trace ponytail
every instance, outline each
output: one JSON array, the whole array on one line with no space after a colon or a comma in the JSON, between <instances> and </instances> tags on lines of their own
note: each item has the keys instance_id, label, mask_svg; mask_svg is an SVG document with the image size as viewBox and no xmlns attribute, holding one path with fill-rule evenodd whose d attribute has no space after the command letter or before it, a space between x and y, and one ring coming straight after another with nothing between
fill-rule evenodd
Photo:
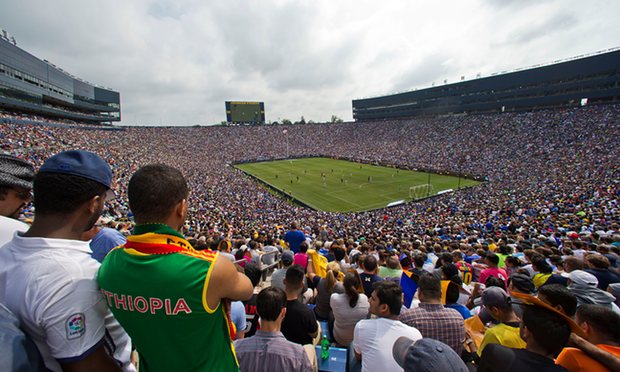
<instances>
[{"instance_id":1,"label":"ponytail","mask_svg":"<svg viewBox=\"0 0 620 372\"><path fill-rule=\"evenodd\" d=\"M345 275L343 283L346 295L349 297L349 305L352 309L355 307L358 301L359 297L359 288L361 285L361 281L358 272L349 272Z\"/></svg>"}]
</instances>

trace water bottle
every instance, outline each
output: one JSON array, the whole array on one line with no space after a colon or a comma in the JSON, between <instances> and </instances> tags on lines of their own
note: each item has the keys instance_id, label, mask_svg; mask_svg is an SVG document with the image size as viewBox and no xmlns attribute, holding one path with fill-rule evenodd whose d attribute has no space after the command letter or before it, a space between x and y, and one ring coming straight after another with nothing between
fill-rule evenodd
<instances>
[{"instance_id":1,"label":"water bottle","mask_svg":"<svg viewBox=\"0 0 620 372\"><path fill-rule=\"evenodd\" d=\"M324 361L325 360L329 358L329 353L330 343L326 336L323 336L321 343L321 357Z\"/></svg>"}]
</instances>

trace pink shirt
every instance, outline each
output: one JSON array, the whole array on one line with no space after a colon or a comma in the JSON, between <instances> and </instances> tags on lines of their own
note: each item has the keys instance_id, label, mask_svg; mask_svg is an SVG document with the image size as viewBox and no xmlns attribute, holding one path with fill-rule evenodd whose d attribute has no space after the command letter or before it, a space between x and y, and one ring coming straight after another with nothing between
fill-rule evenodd
<instances>
[{"instance_id":1,"label":"pink shirt","mask_svg":"<svg viewBox=\"0 0 620 372\"><path fill-rule=\"evenodd\" d=\"M508 276L505 270L500 268L487 268L482 271L478 279L479 283L485 284L487 279L492 276L495 277L502 279L506 285L508 280Z\"/></svg>"},{"instance_id":2,"label":"pink shirt","mask_svg":"<svg viewBox=\"0 0 620 372\"><path fill-rule=\"evenodd\" d=\"M294 256L294 262L292 262L296 265L300 265L302 268L306 269L308 261L308 258L306 253L296 253Z\"/></svg>"}]
</instances>

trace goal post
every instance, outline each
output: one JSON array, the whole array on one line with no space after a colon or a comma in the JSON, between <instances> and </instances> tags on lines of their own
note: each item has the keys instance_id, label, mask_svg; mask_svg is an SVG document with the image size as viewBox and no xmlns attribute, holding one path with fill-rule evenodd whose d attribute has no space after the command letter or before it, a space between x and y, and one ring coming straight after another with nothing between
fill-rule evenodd
<instances>
[{"instance_id":1,"label":"goal post","mask_svg":"<svg viewBox=\"0 0 620 372\"><path fill-rule=\"evenodd\" d=\"M411 186L409 189L409 198L415 200L421 199L430 196L434 195L434 189L432 184L420 184L422 185Z\"/></svg>"}]
</instances>

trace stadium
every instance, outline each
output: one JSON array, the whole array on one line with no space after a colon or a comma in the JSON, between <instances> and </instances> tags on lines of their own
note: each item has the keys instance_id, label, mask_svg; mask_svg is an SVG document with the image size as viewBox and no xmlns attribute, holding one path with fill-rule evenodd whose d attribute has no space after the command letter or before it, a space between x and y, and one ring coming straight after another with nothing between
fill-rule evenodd
<instances>
[{"instance_id":1,"label":"stadium","mask_svg":"<svg viewBox=\"0 0 620 372\"><path fill-rule=\"evenodd\" d=\"M408 298L407 280L417 268L456 283L468 295L481 288L476 281L489 266L488 257L517 257L499 265L505 275L521 274L537 283L541 276L561 279L561 273L570 274L561 261L579 260L582 270L598 275L596 260L588 267L592 255L602 257L609 289L617 297L603 305L618 304L620 251L620 49L611 49L544 65L402 93L352 100L353 122L282 125L265 125L264 103L251 103L259 109L233 122L253 125L190 127L138 127L114 125L121 119L121 93L87 82L27 52L5 37L0 39L0 152L26 160L37 169L53 155L78 148L96 153L113 168L115 199L104 202L101 224L128 236L134 233L135 222L128 191L130 178L139 168L152 163L166 164L180 170L188 183L187 217L179 232L198 250L218 250L234 255L234 263L241 272L252 263L259 265L263 281L256 288L269 287L274 269L282 270L287 249L285 235L296 223L319 261L305 275L328 277L328 262L339 261L342 275L349 269L365 273L363 257L376 257L377 274L392 268L400 273L394 279ZM355 361L352 343L344 344L333 337L333 312L325 319L318 319L333 357L321 359L321 344L313 361L318 370L343 371L365 363ZM467 262L475 279L471 284L445 274L458 262ZM37 209L28 201L18 218L32 224ZM462 326L469 339L476 339L470 323ZM278 247L273 260L263 259L269 256L266 246ZM606 352L619 358L618 339L612 339L615 349ZM311 293L326 289L307 281ZM614 359L595 359L604 366L613 366ZM316 310L320 293L310 301ZM508 290L508 282L494 285ZM462 345L458 347L459 356L465 355ZM458 254L467 258L452 262ZM471 367L471 359L462 358Z\"/></svg>"}]
</instances>

